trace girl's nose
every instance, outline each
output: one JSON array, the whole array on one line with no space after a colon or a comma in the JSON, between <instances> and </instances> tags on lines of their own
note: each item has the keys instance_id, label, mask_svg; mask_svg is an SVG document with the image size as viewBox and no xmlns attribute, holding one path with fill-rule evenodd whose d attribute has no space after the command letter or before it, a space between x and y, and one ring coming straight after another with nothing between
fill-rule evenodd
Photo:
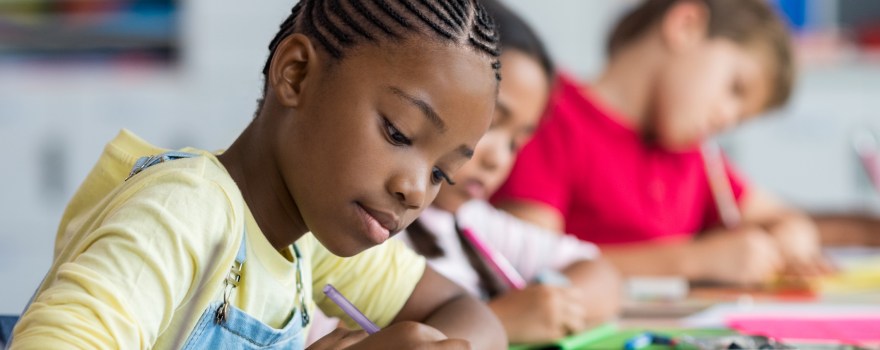
<instances>
[{"instance_id":1,"label":"girl's nose","mask_svg":"<svg viewBox=\"0 0 880 350\"><path fill-rule=\"evenodd\" d=\"M421 171L405 175L400 175L396 176L389 181L388 190L406 209L421 209L425 204L427 181L430 176L430 172L425 172Z\"/></svg>"}]
</instances>

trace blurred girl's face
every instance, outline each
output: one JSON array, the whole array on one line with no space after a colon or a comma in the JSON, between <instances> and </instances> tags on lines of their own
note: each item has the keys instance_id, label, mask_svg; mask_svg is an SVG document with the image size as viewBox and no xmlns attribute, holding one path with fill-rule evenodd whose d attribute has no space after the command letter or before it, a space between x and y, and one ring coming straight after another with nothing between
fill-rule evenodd
<instances>
[{"instance_id":1,"label":"blurred girl's face","mask_svg":"<svg viewBox=\"0 0 880 350\"><path fill-rule=\"evenodd\" d=\"M454 212L464 203L473 199L486 199L503 183L512 167L517 153L533 134L543 112L549 95L548 77L537 60L518 51L510 50L501 55L503 81L500 85L495 114L489 130L477 145L473 159L464 164L454 178L455 186L443 185L433 205L444 210Z\"/></svg>"}]
</instances>

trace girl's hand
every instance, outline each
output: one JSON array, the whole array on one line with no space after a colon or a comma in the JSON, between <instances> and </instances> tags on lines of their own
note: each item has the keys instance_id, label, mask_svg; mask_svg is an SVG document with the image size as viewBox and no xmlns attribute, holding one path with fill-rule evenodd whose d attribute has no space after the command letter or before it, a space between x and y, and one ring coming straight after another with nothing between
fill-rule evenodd
<instances>
[{"instance_id":1,"label":"girl's hand","mask_svg":"<svg viewBox=\"0 0 880 350\"><path fill-rule=\"evenodd\" d=\"M334 330L317 341L307 348L310 350L314 350L337 349L346 348L361 341L369 335L364 330L349 330L341 327Z\"/></svg>"},{"instance_id":2,"label":"girl's hand","mask_svg":"<svg viewBox=\"0 0 880 350\"><path fill-rule=\"evenodd\" d=\"M583 296L575 288L544 285L530 285L521 290L513 290L490 301L489 306L501 321L507 333L511 343L532 343L555 340L574 333L582 331L588 326L587 315L576 305L581 305Z\"/></svg>"},{"instance_id":3,"label":"girl's hand","mask_svg":"<svg viewBox=\"0 0 880 350\"><path fill-rule=\"evenodd\" d=\"M760 227L742 227L734 230L725 230L710 232L691 243L689 254L693 256L695 260L693 264L699 269L698 278L741 285L759 285L770 281L785 267L785 261L774 238Z\"/></svg>"},{"instance_id":4,"label":"girl's hand","mask_svg":"<svg viewBox=\"0 0 880 350\"><path fill-rule=\"evenodd\" d=\"M338 329L316 342L308 349L313 350L338 349L343 348L353 350L380 349L398 348L405 349L445 350L470 349L470 345L467 341L456 339L449 339L442 333L436 329L424 324L408 321L404 321L389 326L372 335L367 335L363 330L353 331Z\"/></svg>"}]
</instances>

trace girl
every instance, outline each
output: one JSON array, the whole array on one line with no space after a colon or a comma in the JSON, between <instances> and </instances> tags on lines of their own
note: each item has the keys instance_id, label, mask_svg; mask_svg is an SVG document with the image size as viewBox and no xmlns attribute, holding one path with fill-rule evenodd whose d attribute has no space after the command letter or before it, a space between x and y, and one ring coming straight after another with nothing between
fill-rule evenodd
<instances>
[{"instance_id":1,"label":"girl","mask_svg":"<svg viewBox=\"0 0 880 350\"><path fill-rule=\"evenodd\" d=\"M217 155L197 150L140 159L129 176L128 169L136 157L159 152L125 133L111 143L66 210L59 233L54 264L15 329L12 348L301 348L313 303L330 315L343 316L319 291L330 282L383 329L374 335L336 331L315 344L313 348L462 348L504 348L507 340L498 322L484 305L432 270L399 243L380 244L412 222L467 159L490 124L498 84L497 39L493 21L476 1L304 0L296 5L271 44L265 74L264 96L254 120L224 154Z\"/></svg>"},{"instance_id":2,"label":"girl","mask_svg":"<svg viewBox=\"0 0 880 350\"><path fill-rule=\"evenodd\" d=\"M619 309L619 279L610 264L598 259L598 250L591 244L528 224L493 208L485 200L505 179L520 148L531 136L546 105L553 74L551 61L538 37L520 17L496 1L485 1L487 11L497 20L504 52L501 57L503 81L500 85L495 116L492 125L475 150L474 157L456 174L456 186L443 186L435 201L400 237L418 252L426 256L430 265L442 274L459 283L467 290L488 300L488 304L501 321L512 343L530 343L551 341L613 317ZM476 254L470 243L462 237L460 230L467 228L509 259L519 272L531 281L545 270L560 270L571 281L570 285L531 284L521 290L506 290Z\"/></svg>"},{"instance_id":3,"label":"girl","mask_svg":"<svg viewBox=\"0 0 880 350\"><path fill-rule=\"evenodd\" d=\"M700 144L708 138L745 121L762 112L783 105L790 94L794 74L790 43L783 23L764 0L646 0L620 21L609 40L610 61L598 80L588 89L567 78L553 101L548 121L523 151L508 180L494 197L498 205L516 215L552 229L564 229L580 238L600 244L606 256L628 275L682 275L692 279L704 279L744 284L764 283L785 269L803 277L828 271L819 250L816 228L806 216L759 189L747 186L729 165L726 170L742 220L738 226L719 227L719 217L700 151Z\"/></svg>"}]
</instances>

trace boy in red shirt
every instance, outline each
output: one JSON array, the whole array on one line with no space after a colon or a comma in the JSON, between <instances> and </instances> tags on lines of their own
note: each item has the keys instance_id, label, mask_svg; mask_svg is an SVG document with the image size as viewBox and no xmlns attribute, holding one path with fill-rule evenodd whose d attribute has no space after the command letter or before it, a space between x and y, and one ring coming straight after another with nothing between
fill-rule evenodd
<instances>
[{"instance_id":1,"label":"boy in red shirt","mask_svg":"<svg viewBox=\"0 0 880 350\"><path fill-rule=\"evenodd\" d=\"M694 279L746 284L763 283L784 272L802 276L818 274L829 270L820 254L817 228L804 214L779 202L775 197L743 182L729 164L725 164L735 202L742 215L742 222L734 228L720 228L719 217L700 151L700 144L712 136L788 101L793 79L792 55L786 28L763 0L648 0L631 12L616 27L609 42L610 62L598 80L588 89L562 76L550 106L548 118L520 155L507 183L496 193L495 203L513 214L555 230L568 232L603 246L603 253L627 275L681 275Z\"/></svg>"}]
</instances>

